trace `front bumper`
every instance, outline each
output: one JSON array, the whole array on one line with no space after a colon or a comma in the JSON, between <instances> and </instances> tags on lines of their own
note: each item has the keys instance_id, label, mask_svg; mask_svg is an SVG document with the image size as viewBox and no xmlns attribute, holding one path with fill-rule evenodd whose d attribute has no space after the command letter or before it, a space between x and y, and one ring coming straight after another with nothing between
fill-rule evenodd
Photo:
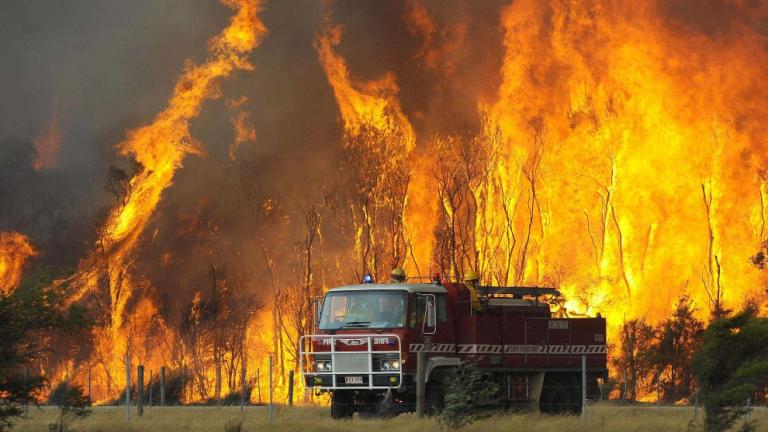
<instances>
[{"instance_id":1,"label":"front bumper","mask_svg":"<svg viewBox=\"0 0 768 432\"><path fill-rule=\"evenodd\" d=\"M403 379L399 373L383 374L376 374L371 377L362 375L362 384L347 384L347 378L355 378L361 375L324 373L325 374L308 373L304 374L306 388L312 388L329 390L332 389L360 389L361 387L367 389L371 388L376 389L399 388L403 382ZM368 383L370 378L372 378L372 383Z\"/></svg>"},{"instance_id":2,"label":"front bumper","mask_svg":"<svg viewBox=\"0 0 768 432\"><path fill-rule=\"evenodd\" d=\"M300 369L307 387L320 390L336 390L340 389L359 390L383 390L400 388L404 385L402 367L402 344L399 336L394 334L339 334L335 335L308 335L300 337ZM378 367L382 356L387 356L387 360L397 360L401 366L399 370L382 370ZM333 366L331 371L319 371L314 368L316 360L330 361ZM391 342L386 344L380 342L384 340Z\"/></svg>"}]
</instances>

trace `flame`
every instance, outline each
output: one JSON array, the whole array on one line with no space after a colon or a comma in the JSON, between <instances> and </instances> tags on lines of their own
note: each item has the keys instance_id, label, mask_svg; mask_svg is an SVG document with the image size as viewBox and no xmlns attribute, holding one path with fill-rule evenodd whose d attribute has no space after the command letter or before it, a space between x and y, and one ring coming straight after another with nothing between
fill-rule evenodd
<instances>
[{"instance_id":1,"label":"flame","mask_svg":"<svg viewBox=\"0 0 768 432\"><path fill-rule=\"evenodd\" d=\"M36 151L36 157L33 163L33 168L38 171L45 169L50 169L55 168L58 159L62 138L62 134L59 129L58 120L58 102L55 98L52 105L51 117L47 125L37 138L32 141Z\"/></svg>"},{"instance_id":2,"label":"flame","mask_svg":"<svg viewBox=\"0 0 768 432\"><path fill-rule=\"evenodd\" d=\"M479 94L467 103L480 120L473 130L460 132L439 118L412 124L399 99L398 77L390 70L373 80L358 79L338 51L344 28L326 22L314 42L318 58L336 100L350 177L356 189L339 213L354 227L354 244L347 253L358 256L363 271L380 272L401 264L413 275L436 267L454 279L473 267L481 273L485 283L504 285L553 285L568 297L565 307L573 316L602 314L608 319L610 342L616 342L620 323L641 316L654 323L665 318L682 292L692 297L702 318L718 307L734 308L750 298L766 302L765 277L748 259L768 240L768 152L765 145L766 89L761 87L768 62L764 36L735 16L756 13L749 4L732 2L737 13L729 22L729 31L713 35L668 23L660 4L647 3L516 0L501 10L499 84L491 96ZM103 325L94 330L94 354L89 363L100 368L95 381L97 398L107 399L125 384L123 359L125 354L157 372L160 365L200 362L199 375L185 394L188 401L211 397L210 383L219 380L210 353L183 352L187 349L210 350L210 343L180 349L179 334L165 324L152 297L152 283L133 271L145 233L162 195L187 155L203 153L188 130L205 100L219 96L218 83L236 71L253 69L246 57L260 42L267 30L257 18L259 0L225 0L236 12L228 27L211 41L207 61L184 70L166 107L150 124L128 132L118 147L121 155L134 158L139 168L126 185L126 194L108 215L92 251L68 283L73 289L72 302L102 294L109 309ZM423 42L412 56L425 75L434 76L436 93L461 87L460 95L472 94L476 86L463 80L473 73L458 69L470 44L465 37L470 27L466 22L441 23L417 0L408 0L403 17L411 34ZM295 366L292 350L298 338L274 318L274 303L243 324L246 343L243 356L251 380L259 369L258 391L267 400L267 358L275 359L276 400L284 399L286 370ZM243 97L228 100L235 137L228 156L234 160L240 144L257 138ZM1 287L17 285L20 270L6 271L9 253L0 241L0 281L16 279ZM204 297L200 292L193 302L192 316ZM173 254L163 255L162 265L171 266ZM334 256L338 271L349 260ZM238 389L224 381L221 394ZM149 348L159 345L169 347L170 354Z\"/></svg>"},{"instance_id":3,"label":"flame","mask_svg":"<svg viewBox=\"0 0 768 432\"><path fill-rule=\"evenodd\" d=\"M28 259L37 255L37 252L26 236L16 232L0 232L0 294L4 295L8 295L12 293L21 281L22 273L25 264Z\"/></svg>"},{"instance_id":4,"label":"flame","mask_svg":"<svg viewBox=\"0 0 768 432\"><path fill-rule=\"evenodd\" d=\"M356 229L355 248L361 258L363 271L375 274L384 267L405 266L418 273L420 263L425 270L431 256L430 224L423 216L425 210L432 208L429 197L418 190L412 192L408 187L411 181L421 185L430 184L429 174L409 169L420 156L414 150L416 138L412 125L403 111L397 95L399 90L393 73L385 73L380 79L369 81L356 80L351 76L346 61L333 49L341 43L342 26L326 24L326 28L316 39L316 47L321 65L334 92L344 132L343 144L354 164L362 166L355 173L359 190L368 197L353 206L354 218ZM403 223L406 218L414 223L412 229ZM381 213L389 213L389 219L383 222ZM387 245L387 238L401 239Z\"/></svg>"},{"instance_id":5,"label":"flame","mask_svg":"<svg viewBox=\"0 0 768 432\"><path fill-rule=\"evenodd\" d=\"M341 26L330 27L316 40L320 61L335 95L345 133L343 145L347 150L360 130L399 130L409 138L403 169L412 174L407 187L408 208L403 217L409 243L418 242L422 255L435 244L434 257L449 254L449 273L455 278L468 268L478 267L487 283L556 285L569 297L566 306L573 314L606 315L613 335L625 319L644 317L655 323L666 317L677 298L684 292L692 297L703 319L718 307L735 308L751 298L766 302L763 273L748 260L766 239L768 153L765 146L766 90L756 83L763 82L768 56L764 49L765 38L742 18L760 12L748 5L734 2L729 31L711 35L671 22L672 18L659 16L665 9L651 2L639 7L622 2L547 2L523 0L510 3L501 12L503 57L499 71L500 83L495 96L478 95L475 102L482 125L474 138L452 136L451 127L436 126L417 140L400 106L393 73L371 83L352 80L346 61L333 50L341 42ZM447 34L420 3L411 0L403 17L411 33L423 39L417 54L424 69L434 70L439 58L435 48ZM436 234L462 231L459 244L442 244ZM441 168L452 175L435 182L428 170L440 176ZM472 168L466 179L456 174L462 165ZM394 135L369 147L393 145ZM453 43L448 51L464 49L461 43Z\"/></svg>"},{"instance_id":6,"label":"flame","mask_svg":"<svg viewBox=\"0 0 768 432\"><path fill-rule=\"evenodd\" d=\"M596 9L578 2L557 3L516 1L502 13L505 54L501 71L502 81L496 100L480 108L501 132L500 160L492 176L509 190L520 190L519 177L534 169L537 196L532 200L533 187L529 180L521 192L536 209L522 212L535 217L525 267L517 269L516 279L536 283L564 268L563 287L572 299L579 298L575 309L593 314L601 311L614 326L626 319L645 316L654 321L664 318L680 292L689 291L704 315L720 288L726 304L735 305L759 295L760 273L747 261L764 238L765 207L760 199L765 182L756 175L765 158L764 150L758 151L761 127L754 121L768 114L745 97L762 78L754 64L765 64L766 55L754 34L735 32L731 40L705 39L657 26L654 8L640 8L629 14L620 5L599 2ZM525 217L514 228L525 234ZM739 78L726 79L731 70Z\"/></svg>"},{"instance_id":7,"label":"flame","mask_svg":"<svg viewBox=\"0 0 768 432\"><path fill-rule=\"evenodd\" d=\"M345 133L353 135L360 134L365 127L379 132L402 135L402 149L406 154L413 149L415 138L412 126L403 112L397 97L399 90L393 73L386 73L382 78L372 81L361 81L352 79L345 60L333 50L341 42L342 26L328 26L325 32L318 36L316 45L321 65L332 88L340 111Z\"/></svg>"},{"instance_id":8,"label":"flame","mask_svg":"<svg viewBox=\"0 0 768 432\"><path fill-rule=\"evenodd\" d=\"M96 352L106 376L100 377L101 382L108 382L111 389L121 388L125 384L123 360L126 351L150 365L157 359L142 357L142 344L148 342L145 332L133 331L164 324L157 318L150 298L139 298L135 311L128 317L125 312L136 290L146 291L148 282L133 276L132 267L142 235L161 198L162 192L172 184L173 176L187 154L199 154L203 152L189 132L189 122L198 115L204 100L219 97L218 84L237 70L253 70L246 56L259 44L266 33L266 29L257 16L260 9L260 0L223 0L225 4L236 12L223 32L211 40L208 59L204 63L188 66L177 82L167 106L150 124L127 132L127 138L117 145L120 155L133 157L139 166L138 172L130 179L125 197L109 214L100 234L100 240L89 257L81 262L78 272L68 283L76 289L70 302L78 301L87 294L98 292L104 282L110 305L109 322L105 327L96 330Z\"/></svg>"},{"instance_id":9,"label":"flame","mask_svg":"<svg viewBox=\"0 0 768 432\"><path fill-rule=\"evenodd\" d=\"M231 99L227 101L227 107L232 113L231 122L234 128L235 134L234 140L229 149L229 156L231 160L236 160L237 151L241 144L255 141L257 137L255 128L251 120L249 112L242 108L249 101L245 96L235 99Z\"/></svg>"}]
</instances>

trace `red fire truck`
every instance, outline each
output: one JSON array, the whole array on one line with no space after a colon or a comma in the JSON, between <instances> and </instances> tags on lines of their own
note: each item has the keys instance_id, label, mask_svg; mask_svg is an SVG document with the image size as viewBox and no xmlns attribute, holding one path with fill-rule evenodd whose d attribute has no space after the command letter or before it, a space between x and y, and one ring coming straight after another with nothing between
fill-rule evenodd
<instances>
[{"instance_id":1,"label":"red fire truck","mask_svg":"<svg viewBox=\"0 0 768 432\"><path fill-rule=\"evenodd\" d=\"M469 364L497 383L499 390L495 403L510 407L537 409L549 413L580 410L582 403L582 357L586 358L587 398L596 398L599 393L599 381L607 378L606 326L604 318L569 318L553 316L549 303L561 295L556 289L536 287L495 287L437 281L430 283L365 283L331 289L317 305L317 333L302 336L299 342L302 373L307 387L321 393L331 393L331 413L333 418L349 418L357 411L361 416L391 415L414 410L416 405L416 360L419 352L424 352L425 395L427 410L437 411L442 407L446 384L461 364Z\"/></svg>"}]
</instances>

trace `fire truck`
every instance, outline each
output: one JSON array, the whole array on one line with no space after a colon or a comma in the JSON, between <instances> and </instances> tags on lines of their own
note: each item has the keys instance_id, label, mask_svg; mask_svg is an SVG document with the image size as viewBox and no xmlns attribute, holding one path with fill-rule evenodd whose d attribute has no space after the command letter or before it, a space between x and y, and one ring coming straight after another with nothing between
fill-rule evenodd
<instances>
[{"instance_id":1,"label":"fire truck","mask_svg":"<svg viewBox=\"0 0 768 432\"><path fill-rule=\"evenodd\" d=\"M316 301L316 332L301 336L299 343L300 367L306 387L318 393L330 393L332 418L349 418L357 411L361 417L394 415L416 409L417 353L424 353L420 373L424 374L426 408L432 412L440 411L447 386L459 367L469 365L497 384L498 392L493 404L513 408L540 410L545 413L577 412L581 409L583 380L586 375L586 395L591 400L599 395L600 382L607 377L606 321L601 316L570 318L564 313L552 313L550 306L563 298L556 289L540 287L506 287L480 286L475 278L462 282L441 282L438 276L428 283L373 283L367 275L363 284L344 286L329 290L323 298Z\"/></svg>"}]
</instances>

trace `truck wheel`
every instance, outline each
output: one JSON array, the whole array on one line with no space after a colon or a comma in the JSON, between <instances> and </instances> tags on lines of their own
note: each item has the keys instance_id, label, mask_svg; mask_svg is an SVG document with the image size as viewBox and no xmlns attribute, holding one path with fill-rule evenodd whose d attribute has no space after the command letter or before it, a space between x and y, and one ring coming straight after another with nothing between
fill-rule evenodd
<instances>
[{"instance_id":1,"label":"truck wheel","mask_svg":"<svg viewBox=\"0 0 768 432\"><path fill-rule=\"evenodd\" d=\"M334 419L350 419L352 416L354 411L354 407L352 399L350 395L345 393L335 392L332 394L331 407L331 417Z\"/></svg>"},{"instance_id":2,"label":"truck wheel","mask_svg":"<svg viewBox=\"0 0 768 432\"><path fill-rule=\"evenodd\" d=\"M563 414L567 413L574 414L579 413L581 409L581 405L578 393L579 388L576 386L567 386L563 381L555 381L543 389L540 401L540 409L543 413L550 414Z\"/></svg>"},{"instance_id":3,"label":"truck wheel","mask_svg":"<svg viewBox=\"0 0 768 432\"><path fill-rule=\"evenodd\" d=\"M370 419L375 418L379 416L376 405L369 404L365 404L358 407L358 415L360 419Z\"/></svg>"}]
</instances>

